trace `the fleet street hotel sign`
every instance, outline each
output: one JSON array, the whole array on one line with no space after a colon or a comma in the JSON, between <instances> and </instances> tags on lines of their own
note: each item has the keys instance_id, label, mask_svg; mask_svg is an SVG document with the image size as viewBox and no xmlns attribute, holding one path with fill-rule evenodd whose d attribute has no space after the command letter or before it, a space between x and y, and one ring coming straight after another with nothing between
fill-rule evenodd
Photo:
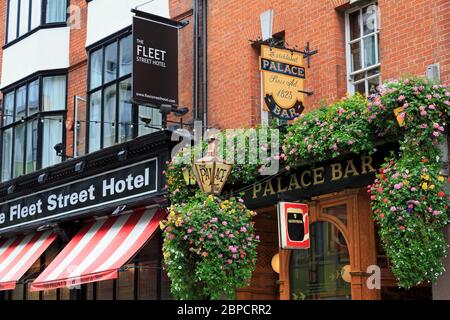
<instances>
[{"instance_id":1,"label":"the fleet street hotel sign","mask_svg":"<svg viewBox=\"0 0 450 320\"><path fill-rule=\"evenodd\" d=\"M68 215L88 210L92 211L106 205L121 202L157 192L157 157L139 163L124 167L63 185L11 200L0 204L0 233L4 233L10 229L42 221L42 225L49 221L54 221Z\"/></svg>"}]
</instances>

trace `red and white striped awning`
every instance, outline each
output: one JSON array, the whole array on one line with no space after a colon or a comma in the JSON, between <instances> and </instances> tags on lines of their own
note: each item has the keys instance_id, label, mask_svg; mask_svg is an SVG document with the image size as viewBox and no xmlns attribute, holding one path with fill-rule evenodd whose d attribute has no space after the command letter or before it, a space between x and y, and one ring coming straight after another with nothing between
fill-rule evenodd
<instances>
[{"instance_id":1,"label":"red and white striped awning","mask_svg":"<svg viewBox=\"0 0 450 320\"><path fill-rule=\"evenodd\" d=\"M150 238L159 226L159 222L165 217L165 211L141 208L130 214L98 220L83 227L33 283L30 290L37 291L66 287L72 287L87 283L118 278L118 270L129 261Z\"/></svg>"},{"instance_id":2,"label":"red and white striped awning","mask_svg":"<svg viewBox=\"0 0 450 320\"><path fill-rule=\"evenodd\" d=\"M52 243L57 237L51 230L47 232L40 233L34 233L23 236L19 236L1 241L0 242L0 290L13 290L15 287L17 282L35 262Z\"/></svg>"}]
</instances>

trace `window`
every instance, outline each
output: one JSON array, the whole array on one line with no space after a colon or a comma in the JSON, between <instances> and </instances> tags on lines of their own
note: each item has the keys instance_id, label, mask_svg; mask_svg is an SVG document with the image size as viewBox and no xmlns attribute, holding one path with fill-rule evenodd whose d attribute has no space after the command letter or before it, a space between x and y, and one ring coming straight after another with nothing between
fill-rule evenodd
<instances>
[{"instance_id":1,"label":"window","mask_svg":"<svg viewBox=\"0 0 450 320\"><path fill-rule=\"evenodd\" d=\"M65 23L67 18L67 0L8 0L7 34L6 39L6 44L26 34L42 25L49 25L57 23Z\"/></svg>"},{"instance_id":2,"label":"window","mask_svg":"<svg viewBox=\"0 0 450 320\"><path fill-rule=\"evenodd\" d=\"M42 75L25 82L13 89L9 89L4 95L2 124L1 131L2 142L1 173L1 181L6 181L42 168L59 163L63 159L55 153L54 146L59 143L63 142L64 130L64 123L66 111L66 75Z\"/></svg>"},{"instance_id":3,"label":"window","mask_svg":"<svg viewBox=\"0 0 450 320\"><path fill-rule=\"evenodd\" d=\"M162 118L159 110L148 107L135 105L131 103L132 91L131 75L132 69L132 38L130 34L126 34L91 50L89 56L89 71L88 128L88 142L87 151L92 152L120 143L128 141L137 136L153 133L162 127ZM150 126L140 119L150 120Z\"/></svg>"},{"instance_id":4,"label":"window","mask_svg":"<svg viewBox=\"0 0 450 320\"><path fill-rule=\"evenodd\" d=\"M379 42L379 29L378 8L375 2L365 6L352 9L347 12L345 17L346 25L346 42L347 64L348 84L349 92L354 93L359 92L366 95L375 92L380 83L380 65Z\"/></svg>"}]
</instances>

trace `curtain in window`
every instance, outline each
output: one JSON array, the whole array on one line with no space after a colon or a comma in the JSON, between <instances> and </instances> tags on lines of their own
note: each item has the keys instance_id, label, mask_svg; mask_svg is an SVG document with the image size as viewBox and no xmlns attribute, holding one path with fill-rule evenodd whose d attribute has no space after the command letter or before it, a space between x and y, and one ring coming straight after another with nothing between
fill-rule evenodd
<instances>
[{"instance_id":1,"label":"curtain in window","mask_svg":"<svg viewBox=\"0 0 450 320\"><path fill-rule=\"evenodd\" d=\"M12 128L10 129L4 130L2 140L3 144L2 151L2 172L1 176L2 182L6 181L11 179L11 167L12 145L13 147L12 134L13 130Z\"/></svg>"},{"instance_id":2,"label":"curtain in window","mask_svg":"<svg viewBox=\"0 0 450 320\"><path fill-rule=\"evenodd\" d=\"M103 58L102 54L103 52L101 49L94 52L90 55L90 89L94 89L102 84L102 72Z\"/></svg>"},{"instance_id":3,"label":"curtain in window","mask_svg":"<svg viewBox=\"0 0 450 320\"><path fill-rule=\"evenodd\" d=\"M89 119L89 153L100 149L101 135L101 91L97 91L90 96L90 106L89 110L90 114Z\"/></svg>"},{"instance_id":4,"label":"curtain in window","mask_svg":"<svg viewBox=\"0 0 450 320\"><path fill-rule=\"evenodd\" d=\"M13 178L15 178L23 174L24 164L24 158L25 144L24 146L25 138L25 126L24 124L20 124L15 126L14 149Z\"/></svg>"},{"instance_id":5,"label":"curtain in window","mask_svg":"<svg viewBox=\"0 0 450 320\"><path fill-rule=\"evenodd\" d=\"M67 7L66 0L46 0L47 4L46 9L46 23L66 22L67 12Z\"/></svg>"},{"instance_id":6,"label":"curtain in window","mask_svg":"<svg viewBox=\"0 0 450 320\"><path fill-rule=\"evenodd\" d=\"M36 170L37 154L37 150L38 128L38 122L39 121L35 120L27 123L27 138L26 145L27 143L26 152L26 163L25 167L26 173L30 173Z\"/></svg>"},{"instance_id":7,"label":"curtain in window","mask_svg":"<svg viewBox=\"0 0 450 320\"><path fill-rule=\"evenodd\" d=\"M63 124L63 117L51 116L53 117L44 118L43 123L42 156L42 168L48 167L61 162L61 157L56 154L54 147L57 144L62 142Z\"/></svg>"},{"instance_id":8,"label":"curtain in window","mask_svg":"<svg viewBox=\"0 0 450 320\"><path fill-rule=\"evenodd\" d=\"M42 0L32 0L31 13L31 21L30 30L31 30L37 27L41 24L41 10Z\"/></svg>"},{"instance_id":9,"label":"curtain in window","mask_svg":"<svg viewBox=\"0 0 450 320\"><path fill-rule=\"evenodd\" d=\"M117 73L117 42L114 42L106 47L105 50L105 58L104 79L104 83L106 83L116 79Z\"/></svg>"},{"instance_id":10,"label":"curtain in window","mask_svg":"<svg viewBox=\"0 0 450 320\"><path fill-rule=\"evenodd\" d=\"M39 80L37 80L29 84L28 89L28 116L32 115L38 112L39 110Z\"/></svg>"},{"instance_id":11,"label":"curtain in window","mask_svg":"<svg viewBox=\"0 0 450 320\"><path fill-rule=\"evenodd\" d=\"M8 26L7 41L9 42L17 38L18 17L19 0L9 0L8 22Z\"/></svg>"},{"instance_id":12,"label":"curtain in window","mask_svg":"<svg viewBox=\"0 0 450 320\"><path fill-rule=\"evenodd\" d=\"M3 126L5 126L14 122L14 92L12 92L5 95L4 100L3 120Z\"/></svg>"},{"instance_id":13,"label":"curtain in window","mask_svg":"<svg viewBox=\"0 0 450 320\"><path fill-rule=\"evenodd\" d=\"M119 85L119 143L125 142L133 138L133 128L131 127L132 119L131 89L131 79L123 80Z\"/></svg>"},{"instance_id":14,"label":"curtain in window","mask_svg":"<svg viewBox=\"0 0 450 320\"><path fill-rule=\"evenodd\" d=\"M26 86L22 86L17 90L16 95L16 109L15 111L16 121L21 119L21 118L26 116L26 94L27 88Z\"/></svg>"},{"instance_id":15,"label":"curtain in window","mask_svg":"<svg viewBox=\"0 0 450 320\"><path fill-rule=\"evenodd\" d=\"M115 133L116 129L115 125L116 119L116 85L114 85L107 87L104 92L104 124L103 147L105 148L111 146L115 144Z\"/></svg>"},{"instance_id":16,"label":"curtain in window","mask_svg":"<svg viewBox=\"0 0 450 320\"><path fill-rule=\"evenodd\" d=\"M64 110L66 105L66 76L55 76L53 77L45 77L43 80L43 111L51 111Z\"/></svg>"}]
</instances>

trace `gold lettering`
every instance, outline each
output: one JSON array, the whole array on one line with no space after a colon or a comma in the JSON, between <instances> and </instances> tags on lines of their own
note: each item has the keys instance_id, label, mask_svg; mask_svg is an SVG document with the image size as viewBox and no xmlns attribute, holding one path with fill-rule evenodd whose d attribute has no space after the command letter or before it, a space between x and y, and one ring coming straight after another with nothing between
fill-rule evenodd
<instances>
[{"instance_id":1,"label":"gold lettering","mask_svg":"<svg viewBox=\"0 0 450 320\"><path fill-rule=\"evenodd\" d=\"M318 184L322 184L325 182L323 174L324 172L324 167L320 167L318 168L314 168L313 171L313 183L314 185Z\"/></svg>"},{"instance_id":2,"label":"gold lettering","mask_svg":"<svg viewBox=\"0 0 450 320\"><path fill-rule=\"evenodd\" d=\"M339 163L333 163L335 164L331 164L332 176L332 181L340 180L341 179L343 174L342 171L342 165Z\"/></svg>"},{"instance_id":3,"label":"gold lettering","mask_svg":"<svg viewBox=\"0 0 450 320\"><path fill-rule=\"evenodd\" d=\"M269 194L274 195L275 193L275 191L272 185L272 180L270 180L266 182L264 191L263 195L264 197L267 196L267 193L271 193Z\"/></svg>"},{"instance_id":4,"label":"gold lettering","mask_svg":"<svg viewBox=\"0 0 450 320\"><path fill-rule=\"evenodd\" d=\"M287 188L286 186L283 190L282 185L281 177L278 177L277 180L277 193L281 193L286 191L287 189Z\"/></svg>"},{"instance_id":5,"label":"gold lettering","mask_svg":"<svg viewBox=\"0 0 450 320\"><path fill-rule=\"evenodd\" d=\"M304 180L306 174L310 175L309 176L310 179L311 177L311 170L305 170L301 175L301 183L303 187L307 187L311 185L311 182L307 183L305 182L305 178Z\"/></svg>"},{"instance_id":6,"label":"gold lettering","mask_svg":"<svg viewBox=\"0 0 450 320\"><path fill-rule=\"evenodd\" d=\"M262 187L261 183L257 183L259 184L255 184L253 187L253 199L256 199L257 198L257 194L261 192L262 188Z\"/></svg>"},{"instance_id":7,"label":"gold lettering","mask_svg":"<svg viewBox=\"0 0 450 320\"><path fill-rule=\"evenodd\" d=\"M373 158L370 156L362 156L361 158L362 166L361 164L362 170L362 174L368 174L366 173L376 172L375 168L373 168L372 164Z\"/></svg>"},{"instance_id":8,"label":"gold lettering","mask_svg":"<svg viewBox=\"0 0 450 320\"><path fill-rule=\"evenodd\" d=\"M291 174L290 179L289 186L287 190L289 191L294 190L302 188L301 187L298 181L296 174Z\"/></svg>"},{"instance_id":9,"label":"gold lettering","mask_svg":"<svg viewBox=\"0 0 450 320\"><path fill-rule=\"evenodd\" d=\"M346 178L350 176L350 173L353 176L359 176L359 174L354 164L354 160L352 159L347 161L347 165L345 171L344 178Z\"/></svg>"}]
</instances>

